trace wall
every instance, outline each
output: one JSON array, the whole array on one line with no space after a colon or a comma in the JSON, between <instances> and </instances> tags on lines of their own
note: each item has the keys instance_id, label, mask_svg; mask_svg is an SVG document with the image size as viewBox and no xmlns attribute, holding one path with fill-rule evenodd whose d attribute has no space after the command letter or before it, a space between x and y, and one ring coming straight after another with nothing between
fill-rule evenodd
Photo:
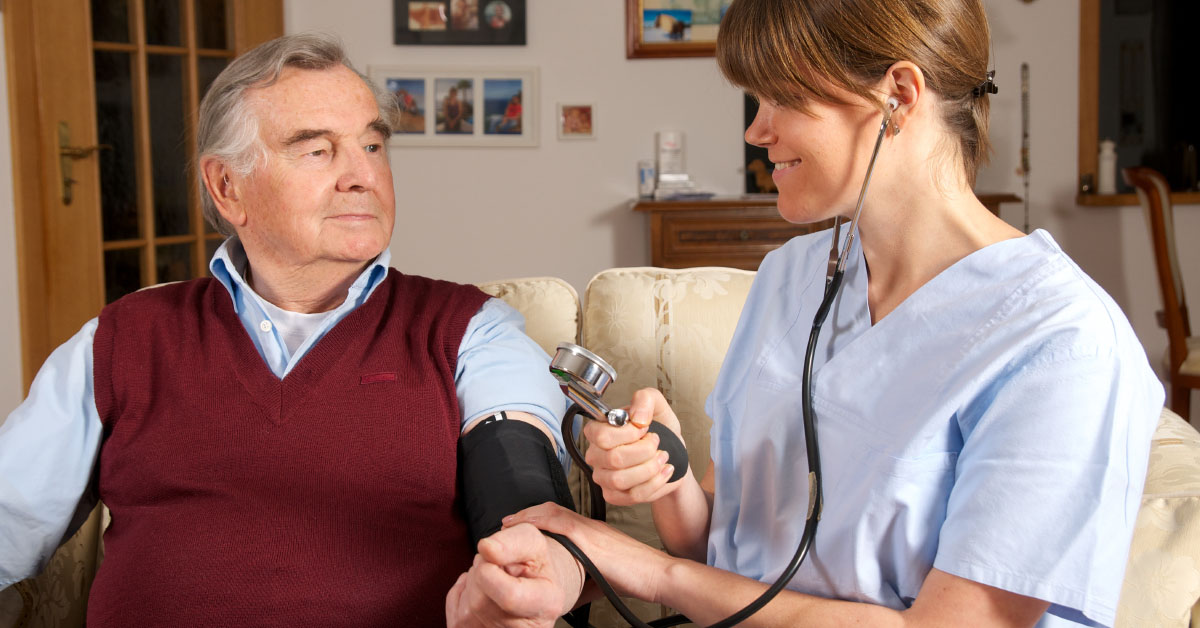
<instances>
[{"instance_id":1,"label":"wall","mask_svg":"<svg viewBox=\"0 0 1200 628\"><path fill-rule=\"evenodd\" d=\"M16 269L15 219L13 208L11 144L10 139L7 76L3 23L4 15L0 11L0 420L19 404L23 396L23 386L20 359L20 333L17 300L18 291Z\"/></svg>"},{"instance_id":2,"label":"wall","mask_svg":"<svg viewBox=\"0 0 1200 628\"><path fill-rule=\"evenodd\" d=\"M980 173L977 189L1008 190L1024 197L1022 178L1017 175L1021 137L1020 104L1020 63L1030 63L1031 127L1030 225L1050 232L1074 260L1108 292L1124 310L1147 351L1152 365L1163 375L1162 360L1167 347L1166 332L1156 324L1155 313L1161 306L1150 242L1142 213L1139 207L1084 207L1075 205L1078 140L1078 36L1079 2L1043 1L1026 4L1004 0L985 0L992 29L995 63L1002 91L993 97L992 134L996 148L990 166ZM1200 248L1182 246L1178 252L1186 283L1184 291L1194 295L1200 292ZM1200 206L1177 206L1176 219L1177 238L1181 243L1200 237ZM1023 227L1023 207L1019 204L1005 205L1001 215L1012 224Z\"/></svg>"},{"instance_id":3,"label":"wall","mask_svg":"<svg viewBox=\"0 0 1200 628\"><path fill-rule=\"evenodd\" d=\"M285 7L285 31L320 30L340 34L361 71L372 65L436 65L537 66L540 71L540 145L536 148L393 148L391 152L398 200L397 228L392 244L393 264L404 271L463 281L538 275L561 276L581 290L596 271L616 265L641 265L649 263L646 217L628 210L636 191L636 161L652 157L654 131L673 127L686 131L689 174L706 189L726 194L740 192L741 95L723 82L712 59L625 60L623 1L530 0L526 47L394 46L391 42L392 4L375 0L346 0L335 3L295 0ZM554 127L555 104L565 100L597 103L597 139L586 141L557 141Z\"/></svg>"},{"instance_id":4,"label":"wall","mask_svg":"<svg viewBox=\"0 0 1200 628\"><path fill-rule=\"evenodd\" d=\"M399 198L398 229L391 248L398 268L462 281L549 274L564 278L582 291L589 277L605 267L648 264L647 220L628 211L637 159L651 156L655 129L678 128L687 132L688 171L705 189L724 194L741 193L741 95L721 78L712 59L626 60L623 46L624 2L568 0L530 3L528 46L512 48L392 46L389 9L376 0L346 0L336 3L300 0L287 3L286 31L324 30L340 34L359 65L535 65L541 69L542 140L538 149L391 149ZM993 97L992 131L995 147L990 165L981 172L976 189L1026 194L1017 172L1021 139L1020 64L1029 62L1031 79L1031 159L1029 225L1047 231L1125 308L1156 366L1167 344L1153 318L1159 306L1149 243L1139 208L1096 208L1075 206L1078 88L1079 2L984 0L991 23L999 93ZM591 142L558 142L554 136L553 106L563 99L598 103L598 138ZM1200 213L1188 206L1177 217L1181 240L1200 231ZM1026 221L1022 203L1003 206L1002 217L1021 229ZM1183 268L1200 268L1200 250L1181 251ZM1187 289L1198 294L1200 277L1191 272ZM381 13L379 20L363 20L372 11Z\"/></svg>"},{"instance_id":5,"label":"wall","mask_svg":"<svg viewBox=\"0 0 1200 628\"><path fill-rule=\"evenodd\" d=\"M652 156L654 131L673 127L687 132L688 170L704 189L730 195L741 192L741 95L721 79L712 59L626 60L624 54L624 3L613 0L531 0L526 47L396 47L391 44L391 3L380 0L288 0L285 9L286 31L323 30L340 34L361 70L373 65L452 65L537 66L540 70L540 145L535 148L479 149L415 148L391 149L398 199L397 229L392 244L395 265L405 271L461 281L540 275L561 276L582 291L591 275L606 267L648 264L647 219L628 210L635 188L635 161ZM985 0L992 24L999 95L994 95L992 129L996 152L979 179L979 190L1024 193L1021 176L1016 175L1021 137L1019 71L1022 61L1031 64L1032 142L1030 189L1030 225L1046 229L1123 306L1156 365L1165 348L1165 334L1153 321L1159 300L1144 222L1137 208L1087 208L1074 205L1077 143L1078 1L1050 0L1028 3L1007 0ZM0 346L16 348L17 315L7 126L0 125ZM554 137L554 104L566 100L597 103L597 140L561 142ZM20 376L15 357L0 365L0 414L14 407ZM1183 206L1176 216L1182 242L1200 235L1200 210ZM1200 248L1181 247L1183 269L1200 269ZM1019 228L1024 224L1022 204L1005 205L1001 216ZM1186 290L1200 295L1200 272L1191 272ZM0 108L6 105L7 89L0 81Z\"/></svg>"}]
</instances>

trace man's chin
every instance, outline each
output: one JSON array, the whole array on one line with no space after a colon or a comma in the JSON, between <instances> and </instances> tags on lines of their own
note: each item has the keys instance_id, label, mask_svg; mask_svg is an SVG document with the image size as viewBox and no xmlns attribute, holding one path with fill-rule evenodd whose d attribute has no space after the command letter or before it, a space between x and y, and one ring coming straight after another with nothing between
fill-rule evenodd
<instances>
[{"instance_id":1,"label":"man's chin","mask_svg":"<svg viewBox=\"0 0 1200 628\"><path fill-rule=\"evenodd\" d=\"M365 264L373 260L381 254L388 246L388 242L379 242L373 240L369 242L353 242L347 243L340 247L335 251L329 257L336 260L351 263Z\"/></svg>"}]
</instances>

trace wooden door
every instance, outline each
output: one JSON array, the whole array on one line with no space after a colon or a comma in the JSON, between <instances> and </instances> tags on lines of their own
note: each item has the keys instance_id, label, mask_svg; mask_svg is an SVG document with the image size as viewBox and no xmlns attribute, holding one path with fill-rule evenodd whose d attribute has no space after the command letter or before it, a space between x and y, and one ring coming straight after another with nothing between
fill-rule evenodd
<instances>
[{"instance_id":1,"label":"wooden door","mask_svg":"<svg viewBox=\"0 0 1200 628\"><path fill-rule=\"evenodd\" d=\"M5 19L12 124L24 380L27 387L46 356L110 301L144 286L205 275L209 258L221 239L201 217L198 186L189 166L195 149L195 112L207 86L235 55L282 33L282 0L8 0Z\"/></svg>"}]
</instances>

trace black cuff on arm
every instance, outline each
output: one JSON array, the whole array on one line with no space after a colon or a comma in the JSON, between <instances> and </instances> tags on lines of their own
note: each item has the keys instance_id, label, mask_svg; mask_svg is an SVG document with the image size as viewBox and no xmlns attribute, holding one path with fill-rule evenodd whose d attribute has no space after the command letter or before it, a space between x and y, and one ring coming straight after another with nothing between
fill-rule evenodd
<instances>
[{"instance_id":1,"label":"black cuff on arm","mask_svg":"<svg viewBox=\"0 0 1200 628\"><path fill-rule=\"evenodd\" d=\"M536 427L523 421L507 419L502 412L486 419L459 439L458 462L460 485L466 517L473 544L499 530L504 517L528 507L550 501L574 510L574 503L569 491L564 470L548 437Z\"/></svg>"}]
</instances>

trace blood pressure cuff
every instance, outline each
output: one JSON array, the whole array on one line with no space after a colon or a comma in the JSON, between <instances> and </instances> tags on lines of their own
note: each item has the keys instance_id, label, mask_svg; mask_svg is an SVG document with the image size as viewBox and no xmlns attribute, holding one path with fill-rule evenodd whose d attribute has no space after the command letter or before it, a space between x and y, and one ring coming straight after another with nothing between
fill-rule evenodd
<instances>
[{"instance_id":1,"label":"blood pressure cuff","mask_svg":"<svg viewBox=\"0 0 1200 628\"><path fill-rule=\"evenodd\" d=\"M547 502L553 502L573 510L574 506L564 471L547 436L536 427L523 421L502 418L502 413L488 418L459 439L458 460L461 493L468 525L473 544L502 528L502 518L528 507Z\"/></svg>"}]
</instances>

